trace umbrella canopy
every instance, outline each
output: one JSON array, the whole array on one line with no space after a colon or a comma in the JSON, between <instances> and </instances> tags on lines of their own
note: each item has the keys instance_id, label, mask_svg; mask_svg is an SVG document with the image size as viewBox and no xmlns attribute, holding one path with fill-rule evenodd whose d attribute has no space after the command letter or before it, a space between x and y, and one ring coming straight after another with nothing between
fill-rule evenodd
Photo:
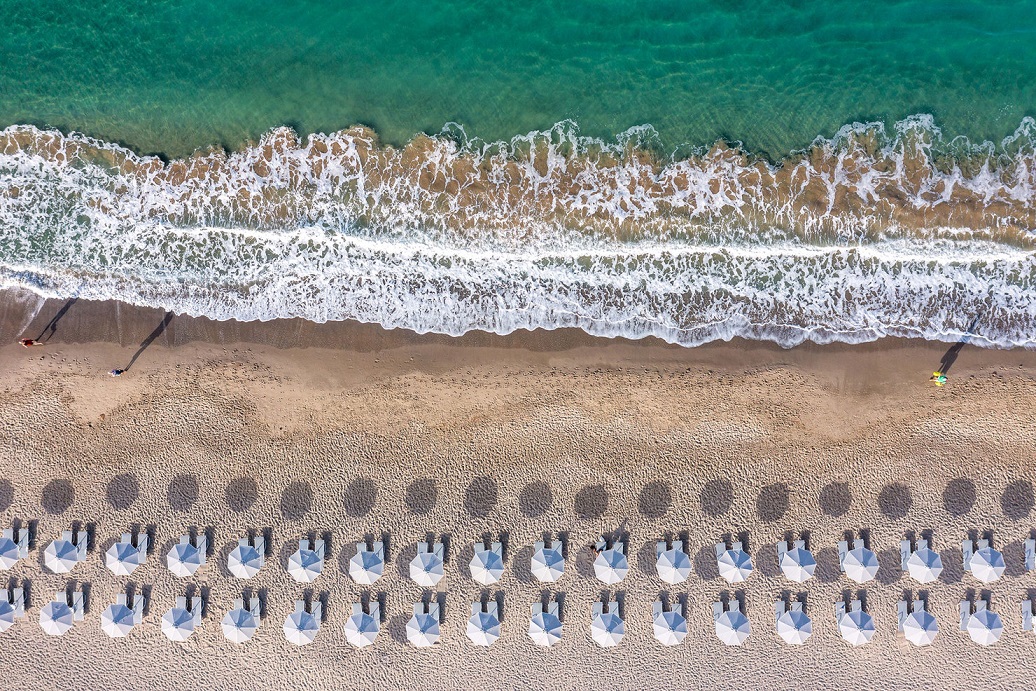
<instances>
[{"instance_id":1,"label":"umbrella canopy","mask_svg":"<svg viewBox=\"0 0 1036 691\"><path fill-rule=\"evenodd\" d=\"M15 611L13 606L6 600L0 599L0 633L1 633L7 630L14 624L15 618Z\"/></svg>"},{"instance_id":2,"label":"umbrella canopy","mask_svg":"<svg viewBox=\"0 0 1036 691\"><path fill-rule=\"evenodd\" d=\"M411 617L406 626L406 634L409 641L416 647L429 647L437 643L440 638L440 632L438 619L426 613L416 613Z\"/></svg>"},{"instance_id":3,"label":"umbrella canopy","mask_svg":"<svg viewBox=\"0 0 1036 691\"><path fill-rule=\"evenodd\" d=\"M197 547L188 543L180 543L173 546L167 556L167 565L170 571L175 575L179 577L188 577L193 575L201 567L204 562L204 555L201 550Z\"/></svg>"},{"instance_id":4,"label":"umbrella canopy","mask_svg":"<svg viewBox=\"0 0 1036 691\"><path fill-rule=\"evenodd\" d=\"M174 607L166 612L162 617L161 628L166 637L175 642L182 642L188 639L195 630L195 621L192 613L184 608Z\"/></svg>"},{"instance_id":5,"label":"umbrella canopy","mask_svg":"<svg viewBox=\"0 0 1036 691\"><path fill-rule=\"evenodd\" d=\"M1003 556L1000 552L989 547L985 547L975 552L972 557L970 569L973 575L979 580L985 583L990 583L995 581L1002 576L1006 568Z\"/></svg>"},{"instance_id":6,"label":"umbrella canopy","mask_svg":"<svg viewBox=\"0 0 1036 691\"><path fill-rule=\"evenodd\" d=\"M138 566L143 563L145 555L144 551L128 543L120 542L112 545L105 554L105 564L116 576L130 576Z\"/></svg>"},{"instance_id":7,"label":"umbrella canopy","mask_svg":"<svg viewBox=\"0 0 1036 691\"><path fill-rule=\"evenodd\" d=\"M1003 626L1000 616L987 609L983 609L976 612L970 616L967 626L967 632L972 640L979 645L988 646L998 641L1003 631Z\"/></svg>"},{"instance_id":8,"label":"umbrella canopy","mask_svg":"<svg viewBox=\"0 0 1036 691\"><path fill-rule=\"evenodd\" d=\"M909 642L916 646L921 646L930 645L934 640L938 632L938 626L934 616L923 610L922 611L912 612L907 616L903 626L904 635Z\"/></svg>"},{"instance_id":9,"label":"umbrella canopy","mask_svg":"<svg viewBox=\"0 0 1036 691\"><path fill-rule=\"evenodd\" d=\"M469 638L475 645L484 646L488 646L495 642L501 636L501 628L499 619L495 614L486 612L476 612L469 618L466 629L466 633Z\"/></svg>"},{"instance_id":10,"label":"umbrella canopy","mask_svg":"<svg viewBox=\"0 0 1036 691\"><path fill-rule=\"evenodd\" d=\"M61 636L73 627L73 611L66 603L58 601L50 601L40 611L39 622L41 627L47 635L57 636Z\"/></svg>"},{"instance_id":11,"label":"umbrella canopy","mask_svg":"<svg viewBox=\"0 0 1036 691\"><path fill-rule=\"evenodd\" d=\"M101 629L109 636L113 638L119 638L126 637L130 632L134 625L134 612L128 606L121 604L112 604L101 615Z\"/></svg>"},{"instance_id":12,"label":"umbrella canopy","mask_svg":"<svg viewBox=\"0 0 1036 691\"><path fill-rule=\"evenodd\" d=\"M594 570L598 579L604 583L610 585L620 582L625 576L629 569L627 558L621 551L614 549L606 549L599 553L595 559L594 564Z\"/></svg>"},{"instance_id":13,"label":"umbrella canopy","mask_svg":"<svg viewBox=\"0 0 1036 691\"><path fill-rule=\"evenodd\" d=\"M736 583L743 582L751 575L753 568L751 557L744 551L740 549L727 549L718 559L718 567L721 576L730 583Z\"/></svg>"},{"instance_id":14,"label":"umbrella canopy","mask_svg":"<svg viewBox=\"0 0 1036 691\"><path fill-rule=\"evenodd\" d=\"M355 582L368 585L372 584L380 578L384 570L384 559L377 553L373 551L358 551L354 556L350 558L349 567L349 573L351 577ZM413 561L410 568L413 569Z\"/></svg>"},{"instance_id":15,"label":"umbrella canopy","mask_svg":"<svg viewBox=\"0 0 1036 691\"><path fill-rule=\"evenodd\" d=\"M907 563L908 573L913 579L924 584L936 581L943 570L941 556L936 552L926 547L915 551L909 556Z\"/></svg>"},{"instance_id":16,"label":"umbrella canopy","mask_svg":"<svg viewBox=\"0 0 1036 691\"><path fill-rule=\"evenodd\" d=\"M233 549L228 557L228 568L233 576L243 579L247 579L251 578L257 574L263 565L263 557L254 546L245 544L240 544Z\"/></svg>"},{"instance_id":17,"label":"umbrella canopy","mask_svg":"<svg viewBox=\"0 0 1036 691\"><path fill-rule=\"evenodd\" d=\"M540 548L535 551L531 560L531 572L536 579L542 582L555 582L560 579L564 572L564 557L560 545L550 548Z\"/></svg>"},{"instance_id":18,"label":"umbrella canopy","mask_svg":"<svg viewBox=\"0 0 1036 691\"><path fill-rule=\"evenodd\" d=\"M444 574L443 567L443 560L435 554L430 552L419 552L409 564L410 578L419 585L427 587L433 587L440 581Z\"/></svg>"},{"instance_id":19,"label":"umbrella canopy","mask_svg":"<svg viewBox=\"0 0 1036 691\"><path fill-rule=\"evenodd\" d=\"M844 640L855 646L864 645L871 640L875 632L875 626L871 615L862 611L853 611L845 614L839 622L839 631Z\"/></svg>"},{"instance_id":20,"label":"umbrella canopy","mask_svg":"<svg viewBox=\"0 0 1036 691\"><path fill-rule=\"evenodd\" d=\"M257 630L259 623L254 615L248 610L244 608L235 608L227 613L221 623L222 632L228 640L237 643L244 643L251 639Z\"/></svg>"},{"instance_id":21,"label":"umbrella canopy","mask_svg":"<svg viewBox=\"0 0 1036 691\"><path fill-rule=\"evenodd\" d=\"M591 625L591 635L594 641L602 647L610 647L618 645L624 636L625 631L623 619L615 612L602 612L594 616Z\"/></svg>"},{"instance_id":22,"label":"umbrella canopy","mask_svg":"<svg viewBox=\"0 0 1036 691\"><path fill-rule=\"evenodd\" d=\"M504 570L504 564L501 556L495 552L488 550L477 551L469 564L473 580L484 585L490 585L499 581L502 577Z\"/></svg>"},{"instance_id":23,"label":"umbrella canopy","mask_svg":"<svg viewBox=\"0 0 1036 691\"><path fill-rule=\"evenodd\" d=\"M78 562L78 548L71 541L63 540L55 540L49 544L45 550L45 564L53 573L68 573L75 567Z\"/></svg>"},{"instance_id":24,"label":"umbrella canopy","mask_svg":"<svg viewBox=\"0 0 1036 691\"><path fill-rule=\"evenodd\" d=\"M736 610L724 611L715 621L716 636L726 645L735 646L741 645L750 636L750 622L744 614Z\"/></svg>"},{"instance_id":25,"label":"umbrella canopy","mask_svg":"<svg viewBox=\"0 0 1036 691\"><path fill-rule=\"evenodd\" d=\"M812 577L815 571L817 564L813 554L808 550L796 547L783 553L780 559L780 567L785 577L794 582L802 583Z\"/></svg>"},{"instance_id":26,"label":"umbrella canopy","mask_svg":"<svg viewBox=\"0 0 1036 691\"><path fill-rule=\"evenodd\" d=\"M789 610L779 617L776 623L778 635L788 643L794 645L801 645L809 638L812 632L812 624L810 619L803 611L793 611Z\"/></svg>"},{"instance_id":27,"label":"umbrella canopy","mask_svg":"<svg viewBox=\"0 0 1036 691\"><path fill-rule=\"evenodd\" d=\"M877 558L873 550L863 547L848 551L843 562L843 566L846 576L857 583L865 583L875 578L879 567Z\"/></svg>"},{"instance_id":28,"label":"umbrella canopy","mask_svg":"<svg viewBox=\"0 0 1036 691\"><path fill-rule=\"evenodd\" d=\"M354 646L358 648L362 648L373 644L379 632L380 628L379 622L369 614L363 612L351 615L344 625L344 630L347 641Z\"/></svg>"},{"instance_id":29,"label":"umbrella canopy","mask_svg":"<svg viewBox=\"0 0 1036 691\"><path fill-rule=\"evenodd\" d=\"M676 584L683 582L688 578L691 572L691 562L689 556L681 549L673 549L664 550L656 557L656 570L661 580L667 583Z\"/></svg>"},{"instance_id":30,"label":"umbrella canopy","mask_svg":"<svg viewBox=\"0 0 1036 691\"><path fill-rule=\"evenodd\" d=\"M653 619L653 632L656 639L664 645L669 646L679 645L688 634L686 618L679 612L674 610L659 612Z\"/></svg>"},{"instance_id":31,"label":"umbrella canopy","mask_svg":"<svg viewBox=\"0 0 1036 691\"><path fill-rule=\"evenodd\" d=\"M294 580L300 583L312 583L322 573L323 565L323 561L315 550L301 549L292 554L289 558L287 570Z\"/></svg>"},{"instance_id":32,"label":"umbrella canopy","mask_svg":"<svg viewBox=\"0 0 1036 691\"><path fill-rule=\"evenodd\" d=\"M19 559L19 549L17 544L11 538L0 538L0 570L9 570L15 566Z\"/></svg>"},{"instance_id":33,"label":"umbrella canopy","mask_svg":"<svg viewBox=\"0 0 1036 691\"><path fill-rule=\"evenodd\" d=\"M320 622L314 614L303 611L296 611L289 615L285 620L283 627L285 637L289 642L299 646L306 645L313 642L320 626Z\"/></svg>"},{"instance_id":34,"label":"umbrella canopy","mask_svg":"<svg viewBox=\"0 0 1036 691\"><path fill-rule=\"evenodd\" d=\"M548 647L561 640L562 630L562 624L558 617L547 612L544 612L533 615L530 620L528 634L535 644L544 647Z\"/></svg>"}]
</instances>

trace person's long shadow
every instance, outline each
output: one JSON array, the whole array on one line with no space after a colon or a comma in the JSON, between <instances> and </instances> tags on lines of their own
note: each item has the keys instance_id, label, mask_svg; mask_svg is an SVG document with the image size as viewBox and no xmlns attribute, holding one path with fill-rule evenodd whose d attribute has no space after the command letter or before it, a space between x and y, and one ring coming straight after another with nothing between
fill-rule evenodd
<instances>
[{"instance_id":1,"label":"person's long shadow","mask_svg":"<svg viewBox=\"0 0 1036 691\"><path fill-rule=\"evenodd\" d=\"M122 369L123 372L129 371L142 353L163 333L175 316L172 312L167 312L162 321L150 335L141 342L139 347L125 368Z\"/></svg>"},{"instance_id":2,"label":"person's long shadow","mask_svg":"<svg viewBox=\"0 0 1036 691\"><path fill-rule=\"evenodd\" d=\"M970 341L974 334L974 330L980 318L976 317L969 325L961 339L948 349L941 359L938 371L945 376L953 365L965 345Z\"/></svg>"},{"instance_id":3,"label":"person's long shadow","mask_svg":"<svg viewBox=\"0 0 1036 691\"><path fill-rule=\"evenodd\" d=\"M65 303L44 328L35 340L38 342L44 342L49 341L56 331L57 324L73 305L78 301L79 297L72 297Z\"/></svg>"}]
</instances>

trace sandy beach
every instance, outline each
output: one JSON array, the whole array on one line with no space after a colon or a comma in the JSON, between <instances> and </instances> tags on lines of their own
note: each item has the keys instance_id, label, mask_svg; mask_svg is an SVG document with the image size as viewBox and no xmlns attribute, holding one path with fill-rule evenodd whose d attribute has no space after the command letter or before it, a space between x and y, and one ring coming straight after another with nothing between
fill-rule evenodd
<instances>
[{"instance_id":1,"label":"sandy beach","mask_svg":"<svg viewBox=\"0 0 1036 691\"><path fill-rule=\"evenodd\" d=\"M961 349L944 389L928 382L948 346L902 341L786 350L745 341L687 349L652 342L603 341L570 331L452 339L387 331L359 324L219 323L114 303L50 301L6 291L0 304L0 522L35 521L36 549L5 576L30 583L29 615L0 637L10 688L684 688L957 688L1029 686L1035 637L1020 630L1019 601L1036 592L1036 576L1024 570L1022 544L1032 530L1036 352ZM406 643L404 628L414 602L427 592L405 577L415 545L429 531L449 537L442 643L424 651ZM550 591L563 594L564 639L551 649L536 648L526 635L530 605L546 590L528 572L532 544L545 531L568 533L567 573ZM71 580L88 589L88 614L62 638L47 637L37 624L40 608ZM132 525L152 526L157 540L149 561L130 578L113 576L103 565L104 551ZM65 578L43 569L43 548L74 522L91 525L95 535L88 559ZM214 530L214 555L194 579L176 579L164 566L165 551L190 527ZM847 530L867 530L881 566L877 579L860 588L839 573L835 546ZM1006 625L1001 641L985 650L958 629L960 598L987 592ZM960 540L989 530L1008 562L1005 577L986 587L961 569ZM837 633L831 604L845 592L860 590L878 628L871 645L851 649ZM160 632L160 617L189 586L206 594L208 611L202 629L186 643L173 644ZM896 602L921 590L941 626L934 646L915 649L896 633ZM711 603L721 594L742 591L754 629L742 648L723 647L712 632ZM100 631L99 615L128 584L151 595L144 622L126 639L112 640ZM606 588L593 577L589 545L604 531L628 535L631 571L617 587ZM346 643L341 626L363 591L385 598L385 623L376 645L358 652ZM938 582L923 588L900 572L899 541L927 530L946 567ZM353 584L345 570L358 539L383 532L390 536L387 574L370 589ZM476 537L506 532L507 571L498 588L483 589L466 572ZM234 645L222 636L219 621L245 587L262 596L266 616L253 641ZM743 534L758 568L742 588L731 588L718 576L712 546L723 534ZM628 634L618 647L602 650L589 639L590 605L606 590L623 602ZM485 592L503 597L503 637L489 649L474 647L464 634L470 603ZM225 558L246 529L272 530L271 556L255 579L230 578ZM330 533L326 571L310 588L291 581L284 567L300 536ZM314 643L301 649L286 643L280 625L306 591L327 601L326 618ZM665 648L651 636L650 604L661 594L686 600L690 633L682 645ZM655 575L654 544L663 534L686 534L695 571L685 583L669 587ZM776 634L771 606L782 593L803 594L814 634L802 647L787 646ZM774 543L804 530L818 560L817 576L800 586L782 578ZM40 337L45 347L22 349L15 341Z\"/></svg>"}]
</instances>

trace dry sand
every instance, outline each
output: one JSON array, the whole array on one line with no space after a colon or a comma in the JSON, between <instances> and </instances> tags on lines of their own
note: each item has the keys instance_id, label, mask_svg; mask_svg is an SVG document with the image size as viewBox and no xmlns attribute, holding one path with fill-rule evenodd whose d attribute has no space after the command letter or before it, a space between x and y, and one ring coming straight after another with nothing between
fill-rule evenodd
<instances>
[{"instance_id":1,"label":"dry sand","mask_svg":"<svg viewBox=\"0 0 1036 691\"><path fill-rule=\"evenodd\" d=\"M151 310L79 301L61 315L43 348L0 347L0 521L36 520L37 548L8 575L31 583L30 617L0 637L8 688L548 688L753 687L758 688L1029 687L1035 638L1020 631L1019 602L1036 584L1036 575L1023 571L1022 544L1032 527L1035 434L1034 353L963 350L942 390L926 382L946 346L893 342L864 346L783 350L745 343L686 350L662 345L596 341L571 332L514 336L421 337L352 324L318 326L294 322L242 326L175 317L120 379L104 373L129 362L164 316ZM958 543L970 530L990 530L1007 558L1008 574L989 589L1007 628L1000 643L983 650L957 629L957 602L982 585L961 571ZM71 575L89 589L89 614L61 639L46 637L37 624L39 608L70 580L42 569L42 548L75 520L95 525L94 550ZM898 570L898 543L905 533L930 530L947 570L926 592L941 629L933 647L914 649L896 634L895 605L905 591L919 589ZM838 573L835 546L846 529L867 529L882 566L877 580L862 589L879 630L872 644L855 650L839 639L830 607L852 584ZM442 645L423 651L406 644L402 627L423 590L404 577L415 543L428 531L449 534L451 558L439 589L446 601ZM484 590L465 575L473 540L485 531L507 531L508 569L502 584L504 637L488 650L474 647L463 634L470 602ZM746 533L758 570L742 588L754 630L743 649L723 648L713 634L709 603L730 588L717 576L711 546L723 533ZM375 647L351 650L340 629L361 591L343 571L359 537L383 531L390 534L390 565L372 591L387 600L386 623ZM600 649L589 638L589 607L604 588L593 577L588 546L602 530L629 534L631 574L611 593L623 598L628 633L617 649ZM529 575L530 544L545 530L569 532L568 572L554 590L564 594L564 639L552 649L536 648L526 636L529 606L543 590ZM0 338L38 337L63 305L9 292L0 296ZM158 543L148 563L130 578L116 578L102 564L104 550L132 524L153 525ZM216 553L195 579L176 580L164 567L164 551L191 526L214 527ZM127 584L151 590L150 612L128 639L110 640L99 629L99 614ZM207 592L209 612L201 631L185 644L170 643L160 631L160 617L190 584ZM333 540L325 573L310 590L293 582L283 568L300 535L328 531ZM245 586L262 593L267 615L255 639L242 647L225 641L218 622ZM248 528L272 528L272 556L257 577L245 583L228 577L224 558ZM781 578L773 548L786 531L807 531L819 562L817 577L800 587ZM281 624L304 591L327 595L327 618L314 644L298 649L284 641ZM661 593L687 598L691 633L683 645L666 649L651 637L650 604ZM687 532L695 573L681 586L666 586L654 576L654 542L665 532ZM802 647L787 646L776 636L771 603L783 592L804 593L815 633Z\"/></svg>"}]
</instances>

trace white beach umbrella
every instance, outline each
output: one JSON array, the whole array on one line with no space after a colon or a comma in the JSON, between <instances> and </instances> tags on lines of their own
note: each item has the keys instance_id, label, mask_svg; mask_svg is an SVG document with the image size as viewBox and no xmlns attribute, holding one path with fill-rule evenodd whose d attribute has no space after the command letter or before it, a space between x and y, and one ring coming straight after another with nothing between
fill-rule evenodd
<instances>
[{"instance_id":1,"label":"white beach umbrella","mask_svg":"<svg viewBox=\"0 0 1036 691\"><path fill-rule=\"evenodd\" d=\"M916 646L923 646L930 645L934 640L938 632L938 626L934 616L924 610L912 612L907 616L903 626L903 631L906 638L909 642Z\"/></svg>"},{"instance_id":2,"label":"white beach umbrella","mask_svg":"<svg viewBox=\"0 0 1036 691\"><path fill-rule=\"evenodd\" d=\"M660 643L667 646L676 646L684 640L688 632L686 619L680 612L674 610L660 612L653 617L653 634Z\"/></svg>"},{"instance_id":3,"label":"white beach umbrella","mask_svg":"<svg viewBox=\"0 0 1036 691\"><path fill-rule=\"evenodd\" d=\"M169 640L180 642L186 641L195 631L195 619L191 612L184 608L174 607L167 611L162 617L161 626L163 632Z\"/></svg>"},{"instance_id":4,"label":"white beach umbrella","mask_svg":"<svg viewBox=\"0 0 1036 691\"><path fill-rule=\"evenodd\" d=\"M466 629L466 633L469 638L475 645L484 646L488 646L498 640L501 634L501 626L498 617L494 614L486 612L476 612L469 618Z\"/></svg>"},{"instance_id":5,"label":"white beach umbrella","mask_svg":"<svg viewBox=\"0 0 1036 691\"><path fill-rule=\"evenodd\" d=\"M352 579L357 583L367 585L372 584L382 576L384 569L384 559L377 553L373 551L362 550L358 552L350 558L349 567L349 573Z\"/></svg>"},{"instance_id":6,"label":"white beach umbrella","mask_svg":"<svg viewBox=\"0 0 1036 691\"><path fill-rule=\"evenodd\" d=\"M4 537L0 539L0 570L8 570L12 568L16 565L20 558L18 544L9 538Z\"/></svg>"},{"instance_id":7,"label":"white beach umbrella","mask_svg":"<svg viewBox=\"0 0 1036 691\"><path fill-rule=\"evenodd\" d=\"M406 634L409 641L416 647L429 647L437 643L440 638L440 631L438 619L426 613L415 613L408 621L406 627Z\"/></svg>"},{"instance_id":8,"label":"white beach umbrella","mask_svg":"<svg viewBox=\"0 0 1036 691\"><path fill-rule=\"evenodd\" d=\"M614 549L606 549L599 553L595 559L594 564L594 570L597 577L601 582L610 585L615 584L623 580L629 569L627 557L621 551Z\"/></svg>"},{"instance_id":9,"label":"white beach umbrella","mask_svg":"<svg viewBox=\"0 0 1036 691\"><path fill-rule=\"evenodd\" d=\"M410 576L413 581L419 585L426 587L433 587L441 580L444 574L443 565L443 560L435 554L430 552L419 552L410 563L409 568Z\"/></svg>"},{"instance_id":10,"label":"white beach umbrella","mask_svg":"<svg viewBox=\"0 0 1036 691\"><path fill-rule=\"evenodd\" d=\"M246 544L240 544L231 551L228 557L228 568L232 575L241 579L249 579L255 576L259 571L263 565L264 560L263 556L254 546Z\"/></svg>"},{"instance_id":11,"label":"white beach umbrella","mask_svg":"<svg viewBox=\"0 0 1036 691\"><path fill-rule=\"evenodd\" d=\"M39 623L44 632L52 636L61 636L72 628L74 620L73 610L66 603L58 601L50 601L40 609Z\"/></svg>"},{"instance_id":12,"label":"white beach umbrella","mask_svg":"<svg viewBox=\"0 0 1036 691\"><path fill-rule=\"evenodd\" d=\"M109 637L116 638L122 638L128 636L134 625L134 613L132 609L122 604L112 604L104 610L101 615L101 628Z\"/></svg>"},{"instance_id":13,"label":"white beach umbrella","mask_svg":"<svg viewBox=\"0 0 1036 691\"><path fill-rule=\"evenodd\" d=\"M533 615L530 620L528 635L536 645L548 647L561 640L562 632L562 624L558 617L548 612L544 612Z\"/></svg>"},{"instance_id":14,"label":"white beach umbrella","mask_svg":"<svg viewBox=\"0 0 1036 691\"><path fill-rule=\"evenodd\" d=\"M560 579L564 572L565 562L560 543L550 548L543 547L535 551L531 560L531 571L534 577L541 582L555 582Z\"/></svg>"},{"instance_id":15,"label":"white beach umbrella","mask_svg":"<svg viewBox=\"0 0 1036 691\"><path fill-rule=\"evenodd\" d=\"M778 618L776 624L778 635L789 644L796 645L801 645L809 638L812 632L812 624L810 619L804 612L789 610Z\"/></svg>"},{"instance_id":16,"label":"white beach umbrella","mask_svg":"<svg viewBox=\"0 0 1036 691\"><path fill-rule=\"evenodd\" d=\"M79 552L77 546L70 541L58 539L50 543L45 550L45 564L53 573L68 573L77 565Z\"/></svg>"},{"instance_id":17,"label":"white beach umbrella","mask_svg":"<svg viewBox=\"0 0 1036 691\"><path fill-rule=\"evenodd\" d=\"M313 642L320 627L320 622L314 614L303 611L296 611L287 616L283 625L283 631L287 641L298 646L306 645Z\"/></svg>"},{"instance_id":18,"label":"white beach umbrella","mask_svg":"<svg viewBox=\"0 0 1036 691\"><path fill-rule=\"evenodd\" d=\"M691 562L689 556L681 549L672 548L659 553L656 559L656 570L661 580L667 583L676 584L683 582L688 578L691 572Z\"/></svg>"},{"instance_id":19,"label":"white beach umbrella","mask_svg":"<svg viewBox=\"0 0 1036 691\"><path fill-rule=\"evenodd\" d=\"M750 636L750 623L747 617L741 612L737 610L724 611L716 620L715 625L716 635L725 645L739 646Z\"/></svg>"},{"instance_id":20,"label":"white beach umbrella","mask_svg":"<svg viewBox=\"0 0 1036 691\"><path fill-rule=\"evenodd\" d=\"M868 643L872 638L875 632L875 626L871 615L862 611L853 611L845 614L841 619L838 626L841 637L855 647Z\"/></svg>"},{"instance_id":21,"label":"white beach umbrella","mask_svg":"<svg viewBox=\"0 0 1036 691\"><path fill-rule=\"evenodd\" d=\"M248 610L242 607L233 609L226 614L221 622L221 626L224 636L229 640L236 643L244 643L251 639L257 630L259 623L254 615Z\"/></svg>"},{"instance_id":22,"label":"white beach umbrella","mask_svg":"<svg viewBox=\"0 0 1036 691\"><path fill-rule=\"evenodd\" d=\"M500 555L495 552L488 550L481 550L476 552L469 565L472 579L483 585L490 585L496 583L502 578L504 571L504 563Z\"/></svg>"},{"instance_id":23,"label":"white beach umbrella","mask_svg":"<svg viewBox=\"0 0 1036 691\"><path fill-rule=\"evenodd\" d=\"M15 622L15 611L13 605L6 600L0 598L0 633L2 633L9 629Z\"/></svg>"},{"instance_id":24,"label":"white beach umbrella","mask_svg":"<svg viewBox=\"0 0 1036 691\"><path fill-rule=\"evenodd\" d=\"M753 571L753 566L751 558L749 554L741 549L727 549L717 560L719 571L721 576L730 583L737 583L746 581Z\"/></svg>"},{"instance_id":25,"label":"white beach umbrella","mask_svg":"<svg viewBox=\"0 0 1036 691\"><path fill-rule=\"evenodd\" d=\"M308 549L300 549L295 552L289 557L287 571L297 583L313 583L322 572L323 566L323 561L316 551Z\"/></svg>"},{"instance_id":26,"label":"white beach umbrella","mask_svg":"<svg viewBox=\"0 0 1036 691\"><path fill-rule=\"evenodd\" d=\"M987 609L983 609L976 612L970 616L967 626L967 632L972 640L979 645L988 646L998 641L1003 631L1002 619L995 613Z\"/></svg>"},{"instance_id":27,"label":"white beach umbrella","mask_svg":"<svg viewBox=\"0 0 1036 691\"><path fill-rule=\"evenodd\" d=\"M180 577L188 577L193 575L204 563L205 556L199 548L189 543L177 543L170 551L167 556L167 566L174 575Z\"/></svg>"},{"instance_id":28,"label":"white beach umbrella","mask_svg":"<svg viewBox=\"0 0 1036 691\"><path fill-rule=\"evenodd\" d=\"M360 612L352 615L348 618L344 626L344 630L347 641L354 646L358 648L366 647L374 643L380 630L380 624L374 617L367 613Z\"/></svg>"},{"instance_id":29,"label":"white beach umbrella","mask_svg":"<svg viewBox=\"0 0 1036 691\"><path fill-rule=\"evenodd\" d=\"M857 583L865 583L875 578L879 567L878 561L874 552L867 548L862 547L848 551L844 560L843 565L846 576Z\"/></svg>"},{"instance_id":30,"label":"white beach umbrella","mask_svg":"<svg viewBox=\"0 0 1036 691\"><path fill-rule=\"evenodd\" d=\"M989 547L985 547L976 551L972 557L971 562L970 569L973 575L979 580L985 583L990 583L995 581L1002 576L1006 568L1003 556L999 551Z\"/></svg>"},{"instance_id":31,"label":"white beach umbrella","mask_svg":"<svg viewBox=\"0 0 1036 691\"><path fill-rule=\"evenodd\" d=\"M941 556L936 552L926 547L917 550L912 553L908 559L907 566L909 575L915 580L923 584L936 581L943 570Z\"/></svg>"},{"instance_id":32,"label":"white beach umbrella","mask_svg":"<svg viewBox=\"0 0 1036 691\"><path fill-rule=\"evenodd\" d=\"M106 565L116 576L130 576L136 568L144 562L145 552L129 543L120 542L114 544L106 551L105 558Z\"/></svg>"},{"instance_id":33,"label":"white beach umbrella","mask_svg":"<svg viewBox=\"0 0 1036 691\"><path fill-rule=\"evenodd\" d=\"M793 582L802 583L813 577L817 564L813 555L810 551L799 547L795 547L783 553L780 559L780 567L785 577Z\"/></svg>"},{"instance_id":34,"label":"white beach umbrella","mask_svg":"<svg viewBox=\"0 0 1036 691\"><path fill-rule=\"evenodd\" d=\"M623 619L615 612L602 612L594 615L591 625L591 635L594 641L602 647L612 647L618 645L624 636L625 631Z\"/></svg>"}]
</instances>

